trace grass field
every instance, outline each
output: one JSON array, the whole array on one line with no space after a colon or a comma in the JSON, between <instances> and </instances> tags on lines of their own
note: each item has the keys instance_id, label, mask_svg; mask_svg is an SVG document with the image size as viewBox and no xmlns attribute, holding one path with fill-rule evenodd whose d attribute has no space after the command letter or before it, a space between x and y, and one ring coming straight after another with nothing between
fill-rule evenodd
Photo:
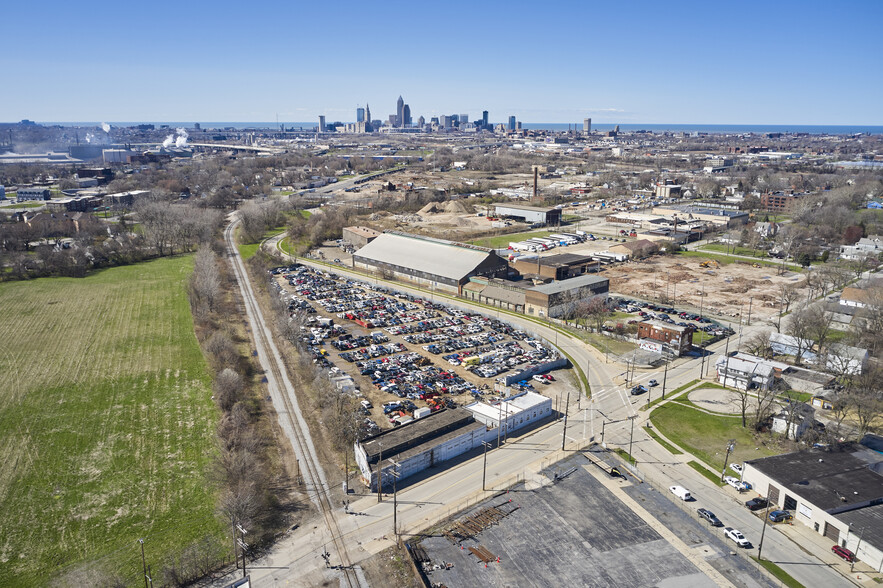
<instances>
[{"instance_id":1,"label":"grass field","mask_svg":"<svg viewBox=\"0 0 883 588\"><path fill-rule=\"evenodd\" d=\"M700 459L706 464L719 471L723 467L728 439L736 439L736 447L730 456L731 464L749 459L775 455L780 452L763 445L754 438L751 428L742 428L740 416L723 416L707 414L680 402L670 402L653 410L652 422L661 434Z\"/></svg>"},{"instance_id":2,"label":"grass field","mask_svg":"<svg viewBox=\"0 0 883 588\"><path fill-rule=\"evenodd\" d=\"M101 271L83 279L55 278L0 284L0 320L4 335L0 343L0 446L3 456L0 468L0 586L44 585L84 564L101 566L119 573L131 586L142 582L139 538L144 538L147 557L157 577L164 558L204 535L223 538L223 530L214 514L215 492L207 477L213 453L216 410L212 401L207 367L195 337L185 286L193 265L191 256L165 259Z\"/></svg>"}]
</instances>

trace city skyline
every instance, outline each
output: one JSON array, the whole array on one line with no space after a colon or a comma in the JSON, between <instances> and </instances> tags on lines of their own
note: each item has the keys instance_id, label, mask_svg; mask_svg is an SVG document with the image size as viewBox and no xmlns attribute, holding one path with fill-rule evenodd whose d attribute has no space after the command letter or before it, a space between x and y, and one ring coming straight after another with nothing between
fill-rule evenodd
<instances>
[{"instance_id":1,"label":"city skyline","mask_svg":"<svg viewBox=\"0 0 883 588\"><path fill-rule=\"evenodd\" d=\"M540 10L528 5L447 3L450 14L466 14L469 25L438 20L438 6L410 5L407 22L392 35L377 35L383 21L335 18L358 11L356 3L342 2L332 15L327 7L267 2L258 7L221 2L217 5L158 3L152 11L101 4L87 14L76 7L51 0L40 8L20 2L7 8L8 21L34 25L11 28L0 63L10 87L0 105L1 121L169 120L252 121L283 120L353 120L356 104L389 104L389 96L407 95L413 118L467 112L473 120L485 109L493 113L492 122L503 122L514 113L522 122L577 123L588 117L599 123L883 125L883 109L878 108L883 79L873 72L880 55L874 28L883 16L883 3L855 1L836 6L820 2L742 3L732 11L710 9L707 3L690 2L671 5L640 2L625 8L564 2ZM382 57L396 54L396 69L387 71ZM387 118L386 106L374 118Z\"/></svg>"}]
</instances>

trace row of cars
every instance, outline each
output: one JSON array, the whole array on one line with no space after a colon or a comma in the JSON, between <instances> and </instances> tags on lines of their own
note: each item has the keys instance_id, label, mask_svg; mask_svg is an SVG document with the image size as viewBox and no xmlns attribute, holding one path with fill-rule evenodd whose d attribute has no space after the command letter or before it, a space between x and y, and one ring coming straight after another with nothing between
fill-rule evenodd
<instances>
[{"instance_id":1,"label":"row of cars","mask_svg":"<svg viewBox=\"0 0 883 588\"><path fill-rule=\"evenodd\" d=\"M696 510L699 517L708 522L714 527L724 527L724 536L732 541L742 548L751 548L752 545L739 530L732 527L726 527L714 513L708 509L704 508L700 508ZM684 501L694 501L695 499L688 490L680 486L673 486L669 488L670 492L679 498Z\"/></svg>"},{"instance_id":2,"label":"row of cars","mask_svg":"<svg viewBox=\"0 0 883 588\"><path fill-rule=\"evenodd\" d=\"M679 311L672 307L641 301L624 298L610 297L609 302L612 309L621 312L636 314L639 318L627 321L631 324L644 320L653 319L683 327L690 326L715 336L729 336L734 333L733 329L716 323L711 319L701 315L687 311Z\"/></svg>"}]
</instances>

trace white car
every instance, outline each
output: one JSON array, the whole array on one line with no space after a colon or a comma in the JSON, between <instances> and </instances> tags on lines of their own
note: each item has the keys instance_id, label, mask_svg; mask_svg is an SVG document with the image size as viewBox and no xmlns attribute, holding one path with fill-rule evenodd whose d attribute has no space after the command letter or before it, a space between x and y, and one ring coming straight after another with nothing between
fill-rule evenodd
<instances>
[{"instance_id":1,"label":"white car","mask_svg":"<svg viewBox=\"0 0 883 588\"><path fill-rule=\"evenodd\" d=\"M752 487L746 482L741 481L737 478L730 476L724 477L724 482L731 486L740 492L748 490Z\"/></svg>"},{"instance_id":2,"label":"white car","mask_svg":"<svg viewBox=\"0 0 883 588\"><path fill-rule=\"evenodd\" d=\"M729 465L730 469L737 473L741 476L743 472L743 468L742 464L738 463L733 463Z\"/></svg>"},{"instance_id":3,"label":"white car","mask_svg":"<svg viewBox=\"0 0 883 588\"><path fill-rule=\"evenodd\" d=\"M741 532L731 527L727 527L723 530L726 537L734 541L739 547L746 548L750 547L751 543L743 536Z\"/></svg>"}]
</instances>

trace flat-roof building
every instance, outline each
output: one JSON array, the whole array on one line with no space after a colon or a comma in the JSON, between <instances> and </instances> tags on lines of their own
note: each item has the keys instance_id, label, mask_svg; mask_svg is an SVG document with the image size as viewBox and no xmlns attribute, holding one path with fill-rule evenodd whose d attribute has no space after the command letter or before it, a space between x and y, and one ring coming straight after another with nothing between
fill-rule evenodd
<instances>
[{"instance_id":1,"label":"flat-roof building","mask_svg":"<svg viewBox=\"0 0 883 588\"><path fill-rule=\"evenodd\" d=\"M17 202L36 201L47 201L51 199L51 191L47 188L21 188L16 191Z\"/></svg>"},{"instance_id":2,"label":"flat-roof building","mask_svg":"<svg viewBox=\"0 0 883 588\"><path fill-rule=\"evenodd\" d=\"M729 227L741 225L749 221L749 214L743 211L719 208L704 207L693 205L667 205L653 207L653 214L657 214L672 217L677 217L679 221L693 219L711 223L717 225Z\"/></svg>"},{"instance_id":3,"label":"flat-roof building","mask_svg":"<svg viewBox=\"0 0 883 588\"><path fill-rule=\"evenodd\" d=\"M510 262L510 266L522 275L531 275L558 280L563 280L590 272L599 271L600 263L594 260L591 256L566 253L540 257L520 257Z\"/></svg>"},{"instance_id":4,"label":"flat-roof building","mask_svg":"<svg viewBox=\"0 0 883 588\"><path fill-rule=\"evenodd\" d=\"M471 276L504 277L508 272L508 263L490 249L439 239L396 232L384 232L353 254L353 266L368 270L384 272L435 288L458 293Z\"/></svg>"},{"instance_id":5,"label":"flat-roof building","mask_svg":"<svg viewBox=\"0 0 883 588\"><path fill-rule=\"evenodd\" d=\"M505 434L539 421L546 418L552 414L552 399L534 392L528 391L518 395L500 400L493 404L478 402L467 405L463 408L472 412L476 421L481 423L492 429L501 428L499 432Z\"/></svg>"},{"instance_id":6,"label":"flat-roof building","mask_svg":"<svg viewBox=\"0 0 883 588\"><path fill-rule=\"evenodd\" d=\"M495 214L499 216L517 218L530 223L538 223L553 226L560 225L561 219L561 209L540 207L504 203L506 204L495 204Z\"/></svg>"},{"instance_id":7,"label":"flat-roof building","mask_svg":"<svg viewBox=\"0 0 883 588\"><path fill-rule=\"evenodd\" d=\"M744 465L743 479L751 484L757 492L768 497L772 505L792 512L794 520L813 529L834 543L849 548L862 561L879 571L883 571L883 474L883 460L879 454L859 444L848 444L843 446L809 450L746 461Z\"/></svg>"},{"instance_id":8,"label":"flat-roof building","mask_svg":"<svg viewBox=\"0 0 883 588\"><path fill-rule=\"evenodd\" d=\"M556 317L569 313L577 303L599 296L606 298L609 291L609 279L593 275L584 275L579 277L548 283L525 290L525 313L529 315Z\"/></svg>"},{"instance_id":9,"label":"flat-roof building","mask_svg":"<svg viewBox=\"0 0 883 588\"><path fill-rule=\"evenodd\" d=\"M638 324L638 338L663 343L663 345L669 347L669 351L678 356L684 355L692 349L692 337L695 329L692 325L684 327L655 320L647 320Z\"/></svg>"}]
</instances>

